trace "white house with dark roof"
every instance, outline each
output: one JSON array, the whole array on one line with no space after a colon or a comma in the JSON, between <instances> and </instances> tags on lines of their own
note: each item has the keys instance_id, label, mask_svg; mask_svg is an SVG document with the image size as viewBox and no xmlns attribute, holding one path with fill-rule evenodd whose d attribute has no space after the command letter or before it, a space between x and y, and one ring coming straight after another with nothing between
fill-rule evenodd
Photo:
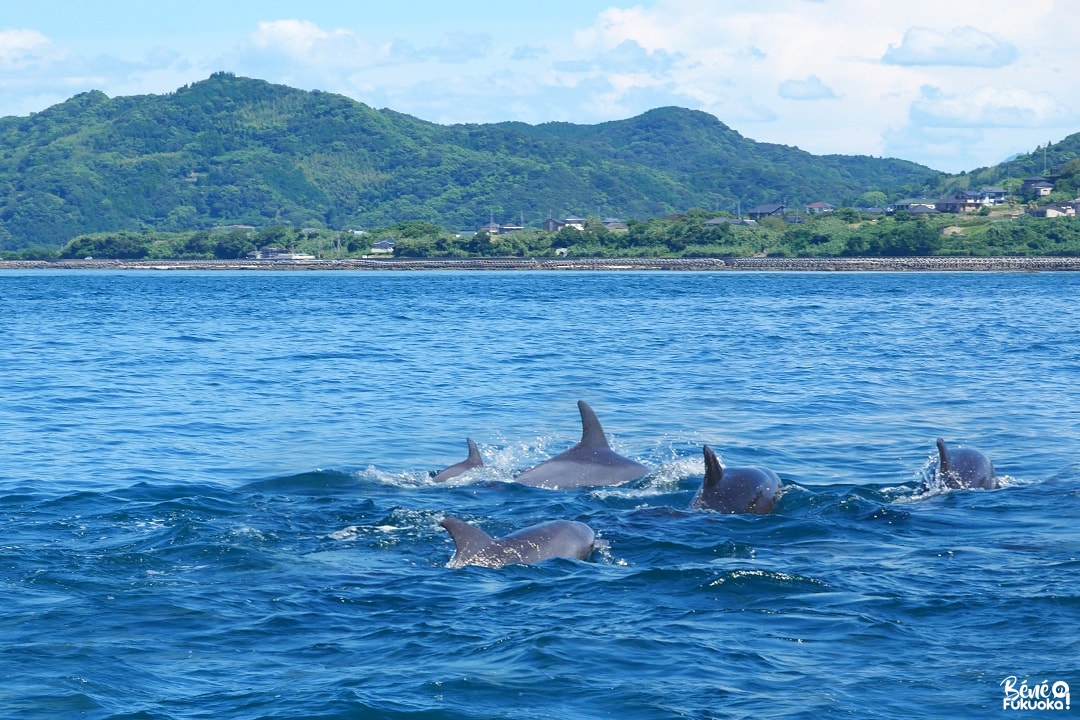
<instances>
[{"instance_id":1,"label":"white house with dark roof","mask_svg":"<svg viewBox=\"0 0 1080 720\"><path fill-rule=\"evenodd\" d=\"M903 210L910 212L917 208L921 207L927 209L935 209L936 202L933 200L922 198L910 198L895 202L892 206L894 210L898 211Z\"/></svg>"},{"instance_id":2,"label":"white house with dark roof","mask_svg":"<svg viewBox=\"0 0 1080 720\"><path fill-rule=\"evenodd\" d=\"M580 231L584 230L585 219L573 216L562 219L557 219L549 217L542 225L542 229L547 232L556 232L568 226Z\"/></svg>"},{"instance_id":3,"label":"white house with dark roof","mask_svg":"<svg viewBox=\"0 0 1080 720\"><path fill-rule=\"evenodd\" d=\"M834 211L837 207L823 201L819 201L806 205L804 209L806 214L820 214Z\"/></svg>"},{"instance_id":4,"label":"white house with dark roof","mask_svg":"<svg viewBox=\"0 0 1080 720\"><path fill-rule=\"evenodd\" d=\"M1043 217L1047 218L1062 217L1076 217L1076 208L1070 204L1060 205L1051 204L1035 208L1029 209L1028 214L1034 217Z\"/></svg>"},{"instance_id":5,"label":"white house with dark roof","mask_svg":"<svg viewBox=\"0 0 1080 720\"><path fill-rule=\"evenodd\" d=\"M393 254L395 246L395 239L392 237L386 237L373 244L371 251L374 254Z\"/></svg>"},{"instance_id":6,"label":"white house with dark roof","mask_svg":"<svg viewBox=\"0 0 1080 720\"><path fill-rule=\"evenodd\" d=\"M944 213L965 214L975 212L981 209L983 206L982 202L976 197L972 197L970 193L964 193L961 197L941 199L935 202L934 206L937 211Z\"/></svg>"},{"instance_id":7,"label":"white house with dark roof","mask_svg":"<svg viewBox=\"0 0 1080 720\"><path fill-rule=\"evenodd\" d=\"M1049 195L1053 189L1053 183L1049 182L1046 178L1039 176L1033 176L1024 180L1020 191L1025 194L1037 197L1041 197Z\"/></svg>"}]
</instances>

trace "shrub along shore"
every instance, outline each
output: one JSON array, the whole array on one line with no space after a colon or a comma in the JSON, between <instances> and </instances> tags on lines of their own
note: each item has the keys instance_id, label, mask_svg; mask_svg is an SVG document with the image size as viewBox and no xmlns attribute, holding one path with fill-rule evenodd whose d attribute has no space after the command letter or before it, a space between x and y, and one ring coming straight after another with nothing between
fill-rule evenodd
<instances>
[{"instance_id":1,"label":"shrub along shore","mask_svg":"<svg viewBox=\"0 0 1080 720\"><path fill-rule=\"evenodd\" d=\"M736 258L528 258L406 259L270 260L13 260L0 261L0 270L195 270L321 271L334 270L368 271L483 270L521 271L644 270L694 271L979 271L1011 272L1080 271L1080 257L1026 257L886 257L864 258L790 258L768 257Z\"/></svg>"}]
</instances>

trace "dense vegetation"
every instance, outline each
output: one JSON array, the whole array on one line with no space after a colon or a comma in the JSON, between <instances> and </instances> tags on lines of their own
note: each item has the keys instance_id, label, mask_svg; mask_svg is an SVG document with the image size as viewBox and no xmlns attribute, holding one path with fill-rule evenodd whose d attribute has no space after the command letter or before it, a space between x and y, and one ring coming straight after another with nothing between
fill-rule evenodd
<instances>
[{"instance_id":1,"label":"dense vegetation","mask_svg":"<svg viewBox=\"0 0 1080 720\"><path fill-rule=\"evenodd\" d=\"M768 202L849 204L868 191L893 199L942 182L940 174L911 162L866 157L814 156L795 148L750 141L704 112L662 107L632 119L589 126L555 123L533 126L518 123L440 126L388 110L376 110L336 94L304 91L220 73L166 95L109 98L100 92L88 92L28 117L0 117L0 251L42 246L56 248L78 235L99 232L191 232L238 224L263 228L280 224L323 229L371 228L409 221L423 221L454 230L474 229L490 219L536 226L548 215L601 215L643 220L695 207L725 210Z\"/></svg>"}]
</instances>

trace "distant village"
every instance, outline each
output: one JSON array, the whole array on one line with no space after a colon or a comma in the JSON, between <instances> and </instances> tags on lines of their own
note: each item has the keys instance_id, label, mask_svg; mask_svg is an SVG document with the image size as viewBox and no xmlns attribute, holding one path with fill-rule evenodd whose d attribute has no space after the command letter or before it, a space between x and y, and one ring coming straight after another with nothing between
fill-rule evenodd
<instances>
[{"instance_id":1,"label":"distant village","mask_svg":"<svg viewBox=\"0 0 1080 720\"><path fill-rule=\"evenodd\" d=\"M1013 204L1015 198L1003 187L983 187L976 191L964 190L944 199L912 198L900 200L883 207L856 207L851 209L866 215L889 215L902 211L916 217L942 214L965 215L977 213L985 209ZM803 205L802 210L783 204L763 204L750 208L734 217L716 217L703 222L706 227L727 225L753 227L766 218L775 218L789 224L804 223L808 217L834 212L838 207L822 200ZM1019 199L1028 204L1023 212L1030 216L1042 218L1077 217L1080 212L1080 198L1062 203L1039 204L1040 199L1048 197L1054 191L1054 183L1045 176L1033 176L1025 179L1019 189ZM265 247L247 254L249 259L306 260L313 256L278 247ZM566 228L585 231L586 218L572 216L559 219L549 217L540 225L544 232L558 232ZM525 224L498 224L492 219L474 232L491 236L507 234L526 230ZM395 248L395 237L385 237L372 244L369 257L393 256ZM609 217L600 221L604 228L612 232L628 231L628 224L621 219ZM1004 213L1006 217L1018 217L1023 213L1018 210ZM664 219L683 219L685 215L675 214ZM352 230L354 234L367 235L365 231ZM566 254L567 249L556 249L557 254ZM319 232L312 227L311 233ZM474 235L470 232L459 235Z\"/></svg>"},{"instance_id":2,"label":"distant village","mask_svg":"<svg viewBox=\"0 0 1080 720\"><path fill-rule=\"evenodd\" d=\"M864 214L891 214L902 210L916 216L936 214L951 214L962 215L976 213L983 209L1010 204L1009 192L1003 187L984 187L977 191L959 191L955 196L942 199L914 198L901 200L884 207L856 207L851 209ZM836 211L838 207L826 202L818 201L803 206L801 212L784 204L764 204L753 207L735 217L717 217L703 222L705 226L731 225L754 226L765 218L774 217L790 224L804 223L807 217ZM1080 198L1065 203L1038 205L1038 200L1050 195L1054 188L1053 182L1042 176L1033 176L1024 180L1019 192L1023 199L1031 203L1025 213L1035 217L1076 217L1080 211ZM556 232L566 227L583 230L585 218L569 217L562 219L547 218L541 228L548 232ZM477 230L492 235L504 234L525 230L523 225L502 225L491 221ZM601 221L604 227L610 231L627 230L627 223L617 218L606 218ZM669 219L677 219L685 216L673 215Z\"/></svg>"}]
</instances>

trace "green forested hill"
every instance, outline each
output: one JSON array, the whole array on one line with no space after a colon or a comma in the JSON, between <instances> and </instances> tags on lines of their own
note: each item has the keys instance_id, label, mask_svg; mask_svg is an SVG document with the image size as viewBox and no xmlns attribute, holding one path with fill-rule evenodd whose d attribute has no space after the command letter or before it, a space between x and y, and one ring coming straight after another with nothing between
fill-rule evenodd
<instances>
[{"instance_id":1,"label":"green forested hill","mask_svg":"<svg viewBox=\"0 0 1080 720\"><path fill-rule=\"evenodd\" d=\"M0 117L0 251L37 245L58 246L79 234L115 230L186 230L233 224L364 228L408 220L425 220L451 230L474 229L489 219L538 225L544 217L574 214L645 218L696 208L725 210L768 202L798 205L818 200L847 205L867 191L883 191L890 199L940 184L941 174L911 162L866 157L815 156L792 147L752 142L706 113L663 107L631 119L588 126L558 123L531 126L520 123L441 126L388 110L377 110L339 95L305 91L220 73L170 94L110 98L99 92L85 93L29 117Z\"/></svg>"}]
</instances>

